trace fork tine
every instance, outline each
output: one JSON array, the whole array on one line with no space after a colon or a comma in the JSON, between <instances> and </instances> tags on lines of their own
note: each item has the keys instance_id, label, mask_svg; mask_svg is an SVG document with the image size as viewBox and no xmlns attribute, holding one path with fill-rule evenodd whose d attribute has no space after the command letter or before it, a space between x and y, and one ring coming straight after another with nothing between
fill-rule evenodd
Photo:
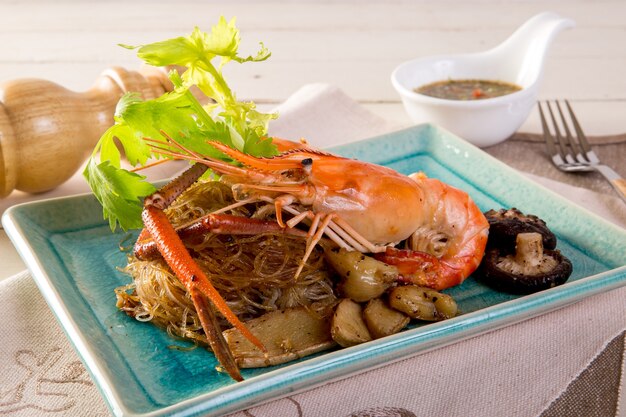
<instances>
[{"instance_id":1,"label":"fork tine","mask_svg":"<svg viewBox=\"0 0 626 417\"><path fill-rule=\"evenodd\" d=\"M590 152L590 147L583 132L570 104L568 100L565 100L566 105L575 130L582 148L584 152Z\"/></svg>"},{"instance_id":2,"label":"fork tine","mask_svg":"<svg viewBox=\"0 0 626 417\"><path fill-rule=\"evenodd\" d=\"M578 121L568 100L565 100L566 105L573 125L581 148L584 153L584 155L588 158L590 162L595 163L600 163L594 152L592 151L584 133Z\"/></svg>"},{"instance_id":3,"label":"fork tine","mask_svg":"<svg viewBox=\"0 0 626 417\"><path fill-rule=\"evenodd\" d=\"M556 148L554 140L550 132L544 112L542 107L543 107L541 102L538 102L538 105L544 138L549 153L552 158L558 156L560 157L559 153Z\"/></svg>"},{"instance_id":4,"label":"fork tine","mask_svg":"<svg viewBox=\"0 0 626 417\"><path fill-rule=\"evenodd\" d=\"M576 161L579 157L582 157L583 150L580 146L579 142L575 140L571 132L568 121L562 110L561 105L559 101L555 101L556 106L560 116L565 134L564 140L566 144L572 151L572 161Z\"/></svg>"},{"instance_id":5,"label":"fork tine","mask_svg":"<svg viewBox=\"0 0 626 417\"><path fill-rule=\"evenodd\" d=\"M621 198L626 202L626 181L617 173L607 165L601 164L595 152L591 149L569 102L565 100L569 115L570 122L566 117L558 101L554 100L553 105L547 100L543 103L538 101L538 105L544 138L548 151L553 162L559 170L566 172L577 172L596 171L606 178ZM553 106L557 108L561 117L562 127L566 133L565 139L561 134L561 129L554 114ZM579 152L575 160L571 152L564 150L567 145L570 149L579 148L586 154ZM555 135L551 134L549 122L544 111L544 104L550 114L552 125ZM570 124L572 124L576 132L576 139L571 135ZM555 143L558 142L558 149Z\"/></svg>"},{"instance_id":6,"label":"fork tine","mask_svg":"<svg viewBox=\"0 0 626 417\"><path fill-rule=\"evenodd\" d=\"M561 130L558 123L553 111L553 104L552 106L548 100L547 105L548 109L552 122L555 134L556 141L558 142L559 147L561 156L566 162L570 163L574 163L576 162L572 156L565 141L565 139L561 133Z\"/></svg>"}]
</instances>

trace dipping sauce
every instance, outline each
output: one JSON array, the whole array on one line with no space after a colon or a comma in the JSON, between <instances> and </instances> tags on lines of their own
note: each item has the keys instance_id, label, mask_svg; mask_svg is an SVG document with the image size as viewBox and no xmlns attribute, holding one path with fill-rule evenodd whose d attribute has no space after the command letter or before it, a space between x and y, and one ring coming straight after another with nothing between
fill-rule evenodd
<instances>
[{"instance_id":1,"label":"dipping sauce","mask_svg":"<svg viewBox=\"0 0 626 417\"><path fill-rule=\"evenodd\" d=\"M413 89L417 93L433 97L454 100L477 100L491 98L510 94L521 90L521 86L506 82L476 79L456 80L451 79L432 83Z\"/></svg>"}]
</instances>

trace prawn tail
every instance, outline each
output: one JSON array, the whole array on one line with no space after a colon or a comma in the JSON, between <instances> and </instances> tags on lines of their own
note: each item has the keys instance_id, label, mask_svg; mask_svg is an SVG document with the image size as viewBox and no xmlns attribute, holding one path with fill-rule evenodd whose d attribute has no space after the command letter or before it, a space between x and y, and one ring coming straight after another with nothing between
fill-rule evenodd
<instances>
[{"instance_id":1,"label":"prawn tail","mask_svg":"<svg viewBox=\"0 0 626 417\"><path fill-rule=\"evenodd\" d=\"M408 250L395 254L403 259L397 262L402 265L401 274L411 282L439 290L459 285L477 269L482 259L486 246L489 224L480 209L466 192L435 179L426 177L420 173L410 175L423 191L426 197L421 208L423 220L419 228L409 237Z\"/></svg>"}]
</instances>

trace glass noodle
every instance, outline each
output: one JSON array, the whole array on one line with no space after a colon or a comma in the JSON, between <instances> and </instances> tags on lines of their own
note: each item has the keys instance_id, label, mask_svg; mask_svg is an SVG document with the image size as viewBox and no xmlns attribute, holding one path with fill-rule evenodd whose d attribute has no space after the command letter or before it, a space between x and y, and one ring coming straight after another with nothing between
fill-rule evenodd
<instances>
[{"instance_id":1,"label":"glass noodle","mask_svg":"<svg viewBox=\"0 0 626 417\"><path fill-rule=\"evenodd\" d=\"M238 317L245 321L273 310L283 310L288 307L305 306L322 317L328 315L336 300L321 250L314 250L296 281L292 280L305 252L306 238L281 234L266 233L250 236L207 234L186 240L186 244L195 259ZM206 344L206 339L189 295L184 287L161 258L147 261L130 256L125 270L133 279L132 283L116 290L119 308L138 320L151 322L166 329L170 335ZM175 227L183 225L234 202L230 188L220 182L200 182L182 194L166 212ZM230 214L248 217L267 218L273 215L273 206L264 203L243 206L232 210ZM222 329L229 328L228 322L221 320Z\"/></svg>"}]
</instances>

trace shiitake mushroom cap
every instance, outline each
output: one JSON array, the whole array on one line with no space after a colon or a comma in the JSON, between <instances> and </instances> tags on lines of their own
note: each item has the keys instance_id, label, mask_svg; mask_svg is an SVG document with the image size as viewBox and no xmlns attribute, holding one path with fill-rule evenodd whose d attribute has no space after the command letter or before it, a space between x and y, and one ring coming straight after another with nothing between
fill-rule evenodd
<instances>
[{"instance_id":1,"label":"shiitake mushroom cap","mask_svg":"<svg viewBox=\"0 0 626 417\"><path fill-rule=\"evenodd\" d=\"M515 247L516 236L521 233L531 233L533 232L542 234L542 242L545 249L552 250L556 248L557 243L557 239L554 233L550 231L545 222L537 216L530 214L526 215L516 208L509 208L511 209L490 210L484 213L490 225L488 243L488 248L499 248L506 251L513 251Z\"/></svg>"},{"instance_id":2,"label":"shiitake mushroom cap","mask_svg":"<svg viewBox=\"0 0 626 417\"><path fill-rule=\"evenodd\" d=\"M551 288L565 283L568 279L572 272L572 263L557 250L545 250L543 255L552 257L556 259L558 263L551 271L534 275L518 274L498 268L498 263L501 258L507 254L498 248L490 249L486 252L478 272L477 277L491 287L497 290L515 294L528 294Z\"/></svg>"}]
</instances>

